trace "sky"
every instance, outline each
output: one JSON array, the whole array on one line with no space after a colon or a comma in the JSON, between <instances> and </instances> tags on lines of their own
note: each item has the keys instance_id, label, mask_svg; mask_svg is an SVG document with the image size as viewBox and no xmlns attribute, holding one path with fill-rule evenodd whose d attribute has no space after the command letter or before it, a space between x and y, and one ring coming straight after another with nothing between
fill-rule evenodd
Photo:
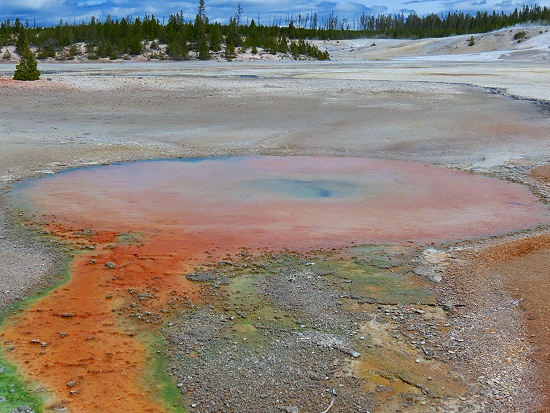
<instances>
[{"instance_id":1,"label":"sky","mask_svg":"<svg viewBox=\"0 0 550 413\"><path fill-rule=\"evenodd\" d=\"M234 0L205 0L206 13L211 21L227 22L230 16L235 16L239 3L242 8L241 21L245 23L253 19L262 24L271 24L274 18L284 22L287 16L293 16L296 22L298 15L304 16L315 13L320 17L328 15L332 12L340 18L345 17L350 21L357 18L364 13L368 15L406 13L415 12L419 15L460 11L471 13L496 10L508 13L516 8L520 9L525 5L550 6L550 0L543 0L535 2L516 0L352 0L348 1L332 0ZM108 14L114 20L129 16L142 18L146 15L153 15L162 21L171 15L183 10L184 20L194 20L197 13L198 1L154 0L0 0L0 21L13 20L18 17L23 21L28 20L31 26L35 23L42 26L57 25L61 19L70 24L88 20L93 16L103 21Z\"/></svg>"}]
</instances>

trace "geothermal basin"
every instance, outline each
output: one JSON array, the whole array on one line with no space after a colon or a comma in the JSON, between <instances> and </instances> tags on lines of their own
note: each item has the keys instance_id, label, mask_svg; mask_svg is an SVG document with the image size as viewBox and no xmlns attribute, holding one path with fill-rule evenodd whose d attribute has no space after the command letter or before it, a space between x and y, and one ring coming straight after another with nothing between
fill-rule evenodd
<instances>
[{"instance_id":1,"label":"geothermal basin","mask_svg":"<svg viewBox=\"0 0 550 413\"><path fill-rule=\"evenodd\" d=\"M198 284L184 277L210 261L228 260L244 250L253 255L266 251L296 251L331 250L366 244L419 245L482 237L527 229L550 223L549 211L522 185L415 163L362 158L245 156L233 157L149 161L82 168L23 182L10 194L11 202L48 235L67 242L76 251L70 265L71 279L45 297L29 302L21 312L5 319L1 339L10 344L5 356L26 378L47 390L49 408L67 408L75 412L163 412L177 407L167 406L150 371L153 335L184 305L207 306Z\"/></svg>"}]
</instances>

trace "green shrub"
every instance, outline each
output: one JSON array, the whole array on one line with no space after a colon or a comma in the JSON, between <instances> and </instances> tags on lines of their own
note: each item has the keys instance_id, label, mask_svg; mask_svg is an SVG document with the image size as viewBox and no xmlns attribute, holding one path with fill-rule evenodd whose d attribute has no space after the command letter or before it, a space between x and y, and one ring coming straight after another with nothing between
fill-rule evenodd
<instances>
[{"instance_id":1,"label":"green shrub","mask_svg":"<svg viewBox=\"0 0 550 413\"><path fill-rule=\"evenodd\" d=\"M38 80L40 76L40 72L37 66L37 61L34 55L31 50L27 39L25 38L23 43L20 49L21 55L19 62L16 66L13 78L14 80L31 81Z\"/></svg>"},{"instance_id":2,"label":"green shrub","mask_svg":"<svg viewBox=\"0 0 550 413\"><path fill-rule=\"evenodd\" d=\"M513 37L514 40L518 40L522 39L526 37L526 32L524 31L520 31L516 33L515 33Z\"/></svg>"}]
</instances>

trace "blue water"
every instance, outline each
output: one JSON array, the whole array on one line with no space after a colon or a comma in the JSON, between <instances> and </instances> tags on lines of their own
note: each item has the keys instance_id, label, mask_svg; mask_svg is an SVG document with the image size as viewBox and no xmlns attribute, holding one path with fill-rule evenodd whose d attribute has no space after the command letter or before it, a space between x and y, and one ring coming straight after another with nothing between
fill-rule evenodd
<instances>
[{"instance_id":1,"label":"blue water","mask_svg":"<svg viewBox=\"0 0 550 413\"><path fill-rule=\"evenodd\" d=\"M340 181L322 180L281 179L262 179L251 182L252 189L275 194L289 198L300 199L313 199L342 198L355 194L358 190L358 186L352 183Z\"/></svg>"}]
</instances>

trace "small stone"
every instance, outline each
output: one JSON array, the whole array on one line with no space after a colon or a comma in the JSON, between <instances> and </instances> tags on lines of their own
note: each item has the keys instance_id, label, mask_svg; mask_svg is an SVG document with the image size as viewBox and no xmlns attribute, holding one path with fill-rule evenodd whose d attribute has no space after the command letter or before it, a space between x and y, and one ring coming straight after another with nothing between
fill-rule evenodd
<instances>
[{"instance_id":1,"label":"small stone","mask_svg":"<svg viewBox=\"0 0 550 413\"><path fill-rule=\"evenodd\" d=\"M74 314L72 313L65 313L61 314L61 317L68 318L70 318L74 316Z\"/></svg>"},{"instance_id":2,"label":"small stone","mask_svg":"<svg viewBox=\"0 0 550 413\"><path fill-rule=\"evenodd\" d=\"M89 262L89 264L96 264L96 260L94 259L90 259Z\"/></svg>"},{"instance_id":3,"label":"small stone","mask_svg":"<svg viewBox=\"0 0 550 413\"><path fill-rule=\"evenodd\" d=\"M298 413L299 411L298 407L294 406L281 406L280 405L279 410L285 413Z\"/></svg>"},{"instance_id":4,"label":"small stone","mask_svg":"<svg viewBox=\"0 0 550 413\"><path fill-rule=\"evenodd\" d=\"M22 405L24 406L19 406L15 409L11 410L10 413L34 413L34 411L28 406L26 406Z\"/></svg>"},{"instance_id":5,"label":"small stone","mask_svg":"<svg viewBox=\"0 0 550 413\"><path fill-rule=\"evenodd\" d=\"M115 263L109 261L105 263L105 266L110 269L114 269L116 268L116 264L113 264Z\"/></svg>"},{"instance_id":6,"label":"small stone","mask_svg":"<svg viewBox=\"0 0 550 413\"><path fill-rule=\"evenodd\" d=\"M78 382L74 381L70 381L66 383L66 386L68 387L72 387Z\"/></svg>"}]
</instances>

